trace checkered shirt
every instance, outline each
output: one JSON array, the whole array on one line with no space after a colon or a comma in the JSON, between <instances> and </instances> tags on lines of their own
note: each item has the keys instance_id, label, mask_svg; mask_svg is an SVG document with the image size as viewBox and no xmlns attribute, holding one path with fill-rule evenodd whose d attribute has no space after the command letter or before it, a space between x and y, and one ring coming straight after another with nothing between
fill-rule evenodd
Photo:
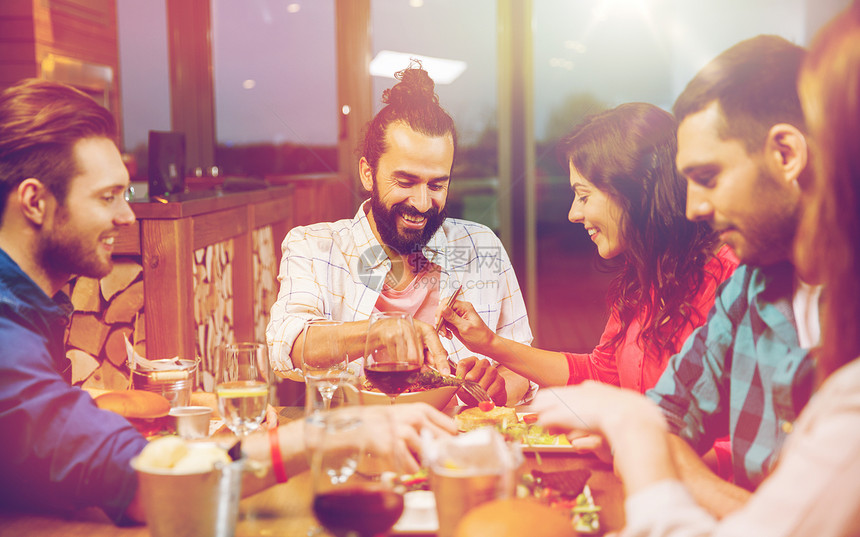
<instances>
[{"instance_id":1,"label":"checkered shirt","mask_svg":"<svg viewBox=\"0 0 860 537\"><path fill-rule=\"evenodd\" d=\"M794 271L787 262L759 269L742 264L730 279L723 284L706 324L694 331L677 354L671 358L656 386L646 394L662 408L672 432L687 440L701 455L718 438L730 433L735 483L752 490L768 475L786 436L811 393L813 361L799 344L792 306Z\"/></svg>"},{"instance_id":2,"label":"checkered shirt","mask_svg":"<svg viewBox=\"0 0 860 537\"><path fill-rule=\"evenodd\" d=\"M313 318L358 321L368 319L373 310L392 264L372 231L365 211L366 201L353 218L298 227L291 230L282 243L282 257L278 279L281 283L278 298L271 311L271 317L266 333L273 367L280 371L292 371L294 367L289 355L294 341L301 332L305 321ZM484 225L448 217L423 250L424 257L441 268L440 297L448 297L459 284L464 288L459 298L472 303L488 327L504 337L529 345L532 337L524 302L517 279L504 247L494 233ZM456 338L449 340L442 338L442 342L453 361L474 355Z\"/></svg>"}]
</instances>

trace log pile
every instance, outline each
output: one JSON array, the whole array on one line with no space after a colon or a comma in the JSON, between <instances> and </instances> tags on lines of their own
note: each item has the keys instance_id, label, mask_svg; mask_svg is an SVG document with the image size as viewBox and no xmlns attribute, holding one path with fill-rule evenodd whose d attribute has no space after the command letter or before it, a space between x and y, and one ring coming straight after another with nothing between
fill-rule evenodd
<instances>
[{"instance_id":1,"label":"log pile","mask_svg":"<svg viewBox=\"0 0 860 537\"><path fill-rule=\"evenodd\" d=\"M253 231L253 263L254 285L254 334L256 342L266 342L265 332L270 316L270 311L276 300L278 289L277 277L279 269L279 263L271 226L264 226Z\"/></svg>"},{"instance_id":2,"label":"log pile","mask_svg":"<svg viewBox=\"0 0 860 537\"><path fill-rule=\"evenodd\" d=\"M235 342L233 323L233 295L232 274L233 244L232 239L207 246L195 251L192 270L193 274L193 298L194 321L196 328L196 351L201 360L201 373L199 377L205 391L212 391L214 387L214 372L216 352L219 347Z\"/></svg>"},{"instance_id":3,"label":"log pile","mask_svg":"<svg viewBox=\"0 0 860 537\"><path fill-rule=\"evenodd\" d=\"M84 277L74 278L65 290L71 299L75 310L67 333L67 357L71 362L72 380L74 384L90 389L126 389L130 383L124 339L128 338L140 355L147 357L145 325L143 270L139 256L115 256L113 272L100 280ZM214 368L217 348L235 342L234 319L233 267L234 245L231 239L194 250L192 265L192 295L196 353L201 360L198 379L204 390L211 391L214 386ZM261 342L266 341L265 331L278 290L277 276L279 261L271 227L267 226L253 231L254 339Z\"/></svg>"},{"instance_id":4,"label":"log pile","mask_svg":"<svg viewBox=\"0 0 860 537\"><path fill-rule=\"evenodd\" d=\"M126 337L133 343L137 352L145 356L146 351L145 318L143 311L143 292L142 267L139 258L131 256L114 258L114 267L111 273L99 280L81 276L71 280L67 291L75 309L67 332L66 355L71 362L72 382L85 388L114 390L128 388L127 354L124 343Z\"/></svg>"}]
</instances>

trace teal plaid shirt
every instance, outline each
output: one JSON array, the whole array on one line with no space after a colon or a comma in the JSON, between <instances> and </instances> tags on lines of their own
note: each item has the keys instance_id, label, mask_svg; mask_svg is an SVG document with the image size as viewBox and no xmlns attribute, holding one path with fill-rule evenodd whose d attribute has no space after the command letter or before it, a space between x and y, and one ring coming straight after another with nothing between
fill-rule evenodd
<instances>
[{"instance_id":1,"label":"teal plaid shirt","mask_svg":"<svg viewBox=\"0 0 860 537\"><path fill-rule=\"evenodd\" d=\"M770 472L787 433L811 394L813 378L812 360L799 344L792 306L794 271L789 263L766 267L740 266L720 290L707 322L691 334L678 354L672 357L657 384L647 395L660 406L668 422L670 431L685 439L701 454L708 450L716 439L729 434L731 438L734 483L753 490Z\"/></svg>"}]
</instances>

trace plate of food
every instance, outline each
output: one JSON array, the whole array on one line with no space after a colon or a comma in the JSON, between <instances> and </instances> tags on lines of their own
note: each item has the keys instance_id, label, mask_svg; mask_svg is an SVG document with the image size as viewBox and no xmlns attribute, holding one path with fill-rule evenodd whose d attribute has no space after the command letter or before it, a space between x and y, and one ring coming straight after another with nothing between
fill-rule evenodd
<instances>
[{"instance_id":1,"label":"plate of food","mask_svg":"<svg viewBox=\"0 0 860 537\"><path fill-rule=\"evenodd\" d=\"M601 508L596 505L592 492L587 483L591 475L590 471L586 469L574 469L548 472L533 470L529 473L522 476L517 488L517 496L521 498L533 498L570 517L572 526L580 535L599 533L601 529L599 515Z\"/></svg>"},{"instance_id":2,"label":"plate of food","mask_svg":"<svg viewBox=\"0 0 860 537\"><path fill-rule=\"evenodd\" d=\"M536 414L518 413L514 407L497 406L490 402L483 402L476 407L465 409L455 416L455 420L460 431L465 432L484 426L491 426L496 428L510 440L519 439L524 452L537 452L570 451L572 447L565 436L551 434L535 423L536 419Z\"/></svg>"},{"instance_id":3,"label":"plate of food","mask_svg":"<svg viewBox=\"0 0 860 537\"><path fill-rule=\"evenodd\" d=\"M419 402L424 402L440 410L445 408L452 399L459 388L459 384L455 379L447 377L431 370L418 372L411 380L408 387L396 397L395 404L405 404ZM391 403L390 397L376 388L366 377L362 377L357 390L345 390L345 396L348 403L377 404L387 405Z\"/></svg>"}]
</instances>

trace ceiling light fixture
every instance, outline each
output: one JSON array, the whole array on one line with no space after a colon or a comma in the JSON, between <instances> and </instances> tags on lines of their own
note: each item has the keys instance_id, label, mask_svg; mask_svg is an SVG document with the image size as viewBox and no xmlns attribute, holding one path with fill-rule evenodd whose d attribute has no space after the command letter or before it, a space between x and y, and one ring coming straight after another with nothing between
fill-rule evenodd
<instances>
[{"instance_id":1,"label":"ceiling light fixture","mask_svg":"<svg viewBox=\"0 0 860 537\"><path fill-rule=\"evenodd\" d=\"M424 56L415 54L383 50L378 53L370 63L370 74L373 76L393 78L395 73L406 68L412 59L419 60L424 68L437 85L451 84L466 70L468 64L464 61Z\"/></svg>"}]
</instances>

